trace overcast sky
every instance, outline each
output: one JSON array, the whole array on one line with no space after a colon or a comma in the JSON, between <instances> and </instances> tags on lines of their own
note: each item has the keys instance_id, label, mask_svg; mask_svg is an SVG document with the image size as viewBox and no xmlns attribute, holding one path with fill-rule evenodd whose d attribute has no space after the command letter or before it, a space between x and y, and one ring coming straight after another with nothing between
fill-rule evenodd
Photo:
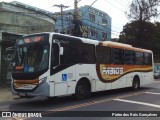
<instances>
[{"instance_id":1,"label":"overcast sky","mask_svg":"<svg viewBox=\"0 0 160 120\"><path fill-rule=\"evenodd\" d=\"M112 32L112 38L118 38L119 36L119 32L121 32L123 28L123 27L128 21L127 17L125 16L124 12L128 10L128 7L132 0L97 0L92 6L107 13L112 19L112 29L111 34ZM58 4L63 4L67 6L71 6L67 9L73 9L74 7L74 0L15 0L29 5L36 7L52 12L60 12L60 8L54 7L53 6L53 5ZM90 5L96 0L79 0L78 7L86 5ZM10 2L14 0L12 0L0 0L0 2Z\"/></svg>"}]
</instances>

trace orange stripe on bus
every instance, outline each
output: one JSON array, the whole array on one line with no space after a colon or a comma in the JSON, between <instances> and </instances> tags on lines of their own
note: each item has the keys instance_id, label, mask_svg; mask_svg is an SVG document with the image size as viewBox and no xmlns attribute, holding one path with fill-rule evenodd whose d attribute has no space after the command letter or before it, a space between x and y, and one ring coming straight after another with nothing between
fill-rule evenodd
<instances>
[{"instance_id":1,"label":"orange stripe on bus","mask_svg":"<svg viewBox=\"0 0 160 120\"><path fill-rule=\"evenodd\" d=\"M26 84L30 84L39 83L39 78L32 80L13 80L13 83Z\"/></svg>"}]
</instances>

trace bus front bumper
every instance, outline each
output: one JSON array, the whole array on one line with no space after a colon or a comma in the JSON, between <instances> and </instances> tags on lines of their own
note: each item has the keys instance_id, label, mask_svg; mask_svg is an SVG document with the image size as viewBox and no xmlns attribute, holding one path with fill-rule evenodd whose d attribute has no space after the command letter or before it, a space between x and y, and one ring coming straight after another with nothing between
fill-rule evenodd
<instances>
[{"instance_id":1,"label":"bus front bumper","mask_svg":"<svg viewBox=\"0 0 160 120\"><path fill-rule=\"evenodd\" d=\"M39 85L32 90L18 89L14 88L12 84L11 86L13 95L14 94L15 95L17 95L24 98L29 98L41 96L48 97L49 95L49 86L47 82L44 83L40 85Z\"/></svg>"}]
</instances>

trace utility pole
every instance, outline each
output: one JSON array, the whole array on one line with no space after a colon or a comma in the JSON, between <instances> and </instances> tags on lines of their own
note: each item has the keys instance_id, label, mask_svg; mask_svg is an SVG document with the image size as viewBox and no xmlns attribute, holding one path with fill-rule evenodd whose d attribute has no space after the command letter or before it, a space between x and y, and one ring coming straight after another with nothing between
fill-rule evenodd
<instances>
[{"instance_id":1,"label":"utility pole","mask_svg":"<svg viewBox=\"0 0 160 120\"><path fill-rule=\"evenodd\" d=\"M74 19L77 20L78 18L78 1L76 0L74 0Z\"/></svg>"},{"instance_id":2,"label":"utility pole","mask_svg":"<svg viewBox=\"0 0 160 120\"><path fill-rule=\"evenodd\" d=\"M60 7L61 11L61 32L64 33L64 29L63 18L63 8L68 8L70 6L65 6L62 4L58 5L55 5L53 6Z\"/></svg>"},{"instance_id":3,"label":"utility pole","mask_svg":"<svg viewBox=\"0 0 160 120\"><path fill-rule=\"evenodd\" d=\"M73 22L72 35L80 37L82 36L82 33L80 27L82 23L79 19L78 21L78 3L80 0L79 1L75 0L74 1L74 17Z\"/></svg>"},{"instance_id":4,"label":"utility pole","mask_svg":"<svg viewBox=\"0 0 160 120\"><path fill-rule=\"evenodd\" d=\"M82 21L78 19L78 2L82 0L74 0L74 17L73 22L72 35L80 37L82 36L81 25L82 27ZM98 0L95 0L83 14L84 16L85 12L87 12L87 10Z\"/></svg>"}]
</instances>

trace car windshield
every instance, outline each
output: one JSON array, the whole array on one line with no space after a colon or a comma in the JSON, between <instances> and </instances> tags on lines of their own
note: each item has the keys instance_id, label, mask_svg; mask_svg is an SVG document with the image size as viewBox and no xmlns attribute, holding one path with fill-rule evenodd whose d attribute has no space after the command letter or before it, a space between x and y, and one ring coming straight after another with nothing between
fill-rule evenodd
<instances>
[{"instance_id":1,"label":"car windshield","mask_svg":"<svg viewBox=\"0 0 160 120\"><path fill-rule=\"evenodd\" d=\"M15 60L14 72L36 72L44 70L48 68L49 49L49 44L42 42L32 42L25 44L21 44L17 45L16 49Z\"/></svg>"}]
</instances>

